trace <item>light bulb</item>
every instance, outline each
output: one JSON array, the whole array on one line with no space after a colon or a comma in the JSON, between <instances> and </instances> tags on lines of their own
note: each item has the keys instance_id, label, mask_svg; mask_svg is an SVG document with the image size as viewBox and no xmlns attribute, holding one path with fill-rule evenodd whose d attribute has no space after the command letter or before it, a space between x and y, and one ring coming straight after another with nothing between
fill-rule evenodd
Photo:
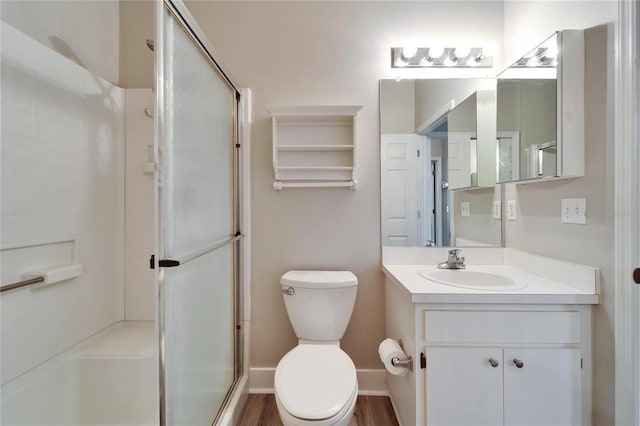
<instances>
[{"instance_id":1,"label":"light bulb","mask_svg":"<svg viewBox=\"0 0 640 426\"><path fill-rule=\"evenodd\" d=\"M407 59L412 58L417 54L418 49L415 47L404 47L402 50L402 56Z\"/></svg>"},{"instance_id":2,"label":"light bulb","mask_svg":"<svg viewBox=\"0 0 640 426\"><path fill-rule=\"evenodd\" d=\"M557 58L558 52L557 44L555 43L550 43L548 46L546 53L545 51L545 56L546 56L550 59L554 60Z\"/></svg>"},{"instance_id":3,"label":"light bulb","mask_svg":"<svg viewBox=\"0 0 640 426\"><path fill-rule=\"evenodd\" d=\"M471 52L471 48L467 46L463 46L461 47L456 47L453 53L455 57L460 59L468 57Z\"/></svg>"},{"instance_id":4,"label":"light bulb","mask_svg":"<svg viewBox=\"0 0 640 426\"><path fill-rule=\"evenodd\" d=\"M428 54L430 58L436 59L441 57L444 53L444 48L440 47L431 47L429 48L429 52Z\"/></svg>"}]
</instances>

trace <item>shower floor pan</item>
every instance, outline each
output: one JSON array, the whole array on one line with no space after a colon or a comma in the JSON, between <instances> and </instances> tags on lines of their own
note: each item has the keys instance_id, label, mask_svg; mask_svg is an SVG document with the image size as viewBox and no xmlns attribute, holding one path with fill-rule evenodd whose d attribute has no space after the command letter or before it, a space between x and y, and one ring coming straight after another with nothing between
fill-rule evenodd
<instances>
[{"instance_id":1,"label":"shower floor pan","mask_svg":"<svg viewBox=\"0 0 640 426\"><path fill-rule=\"evenodd\" d=\"M158 425L157 355L156 332L152 321L123 321L114 324L66 351L3 385L1 392L1 415L0 424L13 425Z\"/></svg>"}]
</instances>

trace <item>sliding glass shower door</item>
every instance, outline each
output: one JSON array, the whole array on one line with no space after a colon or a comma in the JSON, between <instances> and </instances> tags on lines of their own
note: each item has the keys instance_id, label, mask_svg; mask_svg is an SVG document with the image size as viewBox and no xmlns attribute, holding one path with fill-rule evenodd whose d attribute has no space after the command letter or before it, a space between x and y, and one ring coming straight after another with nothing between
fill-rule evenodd
<instances>
[{"instance_id":1,"label":"sliding glass shower door","mask_svg":"<svg viewBox=\"0 0 640 426\"><path fill-rule=\"evenodd\" d=\"M239 233L236 208L237 194L236 145L238 92L216 63L201 32L182 3L165 0L161 7L158 2L156 43L157 157L158 256L160 361L160 416L162 425L211 425L237 377L236 356L236 289Z\"/></svg>"}]
</instances>

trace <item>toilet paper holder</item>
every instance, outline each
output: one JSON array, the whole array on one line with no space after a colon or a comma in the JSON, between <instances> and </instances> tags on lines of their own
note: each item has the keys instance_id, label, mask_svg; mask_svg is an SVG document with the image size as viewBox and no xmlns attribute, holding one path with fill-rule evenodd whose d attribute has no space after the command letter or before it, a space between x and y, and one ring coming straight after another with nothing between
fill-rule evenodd
<instances>
[{"instance_id":1,"label":"toilet paper holder","mask_svg":"<svg viewBox=\"0 0 640 426\"><path fill-rule=\"evenodd\" d=\"M401 359L397 357L393 357L391 360L391 364L395 367L402 367L409 368L409 371L413 372L413 359L410 355L407 359ZM402 340L399 340L398 343L400 347L404 350Z\"/></svg>"},{"instance_id":2,"label":"toilet paper holder","mask_svg":"<svg viewBox=\"0 0 640 426\"><path fill-rule=\"evenodd\" d=\"M410 355L408 359L402 360L397 357L392 358L391 362L394 367L404 367L408 368L412 373L413 369L413 359Z\"/></svg>"}]
</instances>

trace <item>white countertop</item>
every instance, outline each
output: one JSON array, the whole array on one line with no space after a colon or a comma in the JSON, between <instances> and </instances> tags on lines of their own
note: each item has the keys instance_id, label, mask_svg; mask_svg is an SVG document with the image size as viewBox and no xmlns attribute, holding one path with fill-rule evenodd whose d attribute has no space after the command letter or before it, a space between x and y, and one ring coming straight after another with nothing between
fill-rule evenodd
<instances>
[{"instance_id":1,"label":"white countertop","mask_svg":"<svg viewBox=\"0 0 640 426\"><path fill-rule=\"evenodd\" d=\"M519 284L527 284L524 288L512 290L488 290L464 288L438 283L425 278L418 274L418 270L426 266L432 267L434 271L438 269L435 265L416 265L384 264L382 268L389 281L410 295L412 303L479 303L512 304L598 304L598 292L582 289L577 286L567 284L506 265L467 265L467 270L493 273L507 277Z\"/></svg>"}]
</instances>

